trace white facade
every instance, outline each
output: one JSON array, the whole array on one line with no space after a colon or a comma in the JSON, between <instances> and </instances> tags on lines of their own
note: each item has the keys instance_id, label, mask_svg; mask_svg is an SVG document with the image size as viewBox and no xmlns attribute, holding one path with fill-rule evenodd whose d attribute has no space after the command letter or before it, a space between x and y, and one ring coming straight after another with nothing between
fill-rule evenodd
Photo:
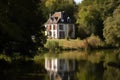
<instances>
[{"instance_id":1,"label":"white facade","mask_svg":"<svg viewBox=\"0 0 120 80\"><path fill-rule=\"evenodd\" d=\"M45 35L49 37L47 38L59 39L63 39L67 37L68 35L68 29L70 29L71 27L72 33L70 34L70 38L75 38L75 28L74 24L64 24L60 23L58 24L45 24L46 32L45 30ZM62 28L63 29L60 28L61 26ZM50 27L51 27L51 28L50 29ZM55 27L55 28L54 29L54 27Z\"/></svg>"},{"instance_id":2,"label":"white facade","mask_svg":"<svg viewBox=\"0 0 120 80\"><path fill-rule=\"evenodd\" d=\"M55 24L46 24L45 27L46 28L45 35L52 38L57 38L58 37L57 30L58 29L54 29L53 26L57 26L56 27L59 25ZM48 26L51 26L51 28L52 29L48 30ZM51 32L51 35L49 35L49 30Z\"/></svg>"}]
</instances>

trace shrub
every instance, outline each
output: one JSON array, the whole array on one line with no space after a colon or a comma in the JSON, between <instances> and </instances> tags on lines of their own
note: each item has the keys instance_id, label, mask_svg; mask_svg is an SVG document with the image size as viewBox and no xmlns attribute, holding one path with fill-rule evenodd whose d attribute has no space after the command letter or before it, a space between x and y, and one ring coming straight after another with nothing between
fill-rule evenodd
<instances>
[{"instance_id":1,"label":"shrub","mask_svg":"<svg viewBox=\"0 0 120 80\"><path fill-rule=\"evenodd\" d=\"M99 47L102 43L101 39L99 37L92 34L87 40L89 45L93 48L95 48Z\"/></svg>"},{"instance_id":2,"label":"shrub","mask_svg":"<svg viewBox=\"0 0 120 80\"><path fill-rule=\"evenodd\" d=\"M3 61L11 62L12 61L11 57L8 56L3 54L0 54L0 60L5 60Z\"/></svg>"},{"instance_id":3,"label":"shrub","mask_svg":"<svg viewBox=\"0 0 120 80\"><path fill-rule=\"evenodd\" d=\"M60 49L59 42L55 41L47 41L46 45L44 46L50 50L48 51L58 51Z\"/></svg>"},{"instance_id":4,"label":"shrub","mask_svg":"<svg viewBox=\"0 0 120 80\"><path fill-rule=\"evenodd\" d=\"M65 37L66 40L70 40L70 37L68 36Z\"/></svg>"}]
</instances>

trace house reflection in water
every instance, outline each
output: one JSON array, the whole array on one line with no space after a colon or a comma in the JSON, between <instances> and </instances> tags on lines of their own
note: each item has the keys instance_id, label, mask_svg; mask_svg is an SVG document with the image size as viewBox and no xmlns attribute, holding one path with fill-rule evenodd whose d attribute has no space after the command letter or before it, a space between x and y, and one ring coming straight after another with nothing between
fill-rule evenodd
<instances>
[{"instance_id":1,"label":"house reflection in water","mask_svg":"<svg viewBox=\"0 0 120 80\"><path fill-rule=\"evenodd\" d=\"M55 58L45 58L45 68L48 72L50 77L50 80L73 80L74 76L75 66L75 60L71 59L67 59Z\"/></svg>"}]
</instances>

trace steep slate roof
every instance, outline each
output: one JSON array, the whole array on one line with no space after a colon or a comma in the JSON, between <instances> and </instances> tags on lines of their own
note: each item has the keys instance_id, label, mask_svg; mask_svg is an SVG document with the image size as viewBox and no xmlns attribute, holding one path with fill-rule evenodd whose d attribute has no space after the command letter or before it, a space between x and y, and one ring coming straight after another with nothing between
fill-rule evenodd
<instances>
[{"instance_id":1,"label":"steep slate roof","mask_svg":"<svg viewBox=\"0 0 120 80\"><path fill-rule=\"evenodd\" d=\"M61 12L56 12L52 15L50 15L48 21L47 20L46 24L51 24L64 23L71 23L71 20L69 16L63 11Z\"/></svg>"}]
</instances>

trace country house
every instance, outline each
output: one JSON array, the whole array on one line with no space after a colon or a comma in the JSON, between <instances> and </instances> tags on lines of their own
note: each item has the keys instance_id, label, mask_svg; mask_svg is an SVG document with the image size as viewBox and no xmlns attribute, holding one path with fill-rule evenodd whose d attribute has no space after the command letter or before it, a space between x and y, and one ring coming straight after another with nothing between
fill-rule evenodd
<instances>
[{"instance_id":1,"label":"country house","mask_svg":"<svg viewBox=\"0 0 120 80\"><path fill-rule=\"evenodd\" d=\"M49 17L49 18L45 24L45 28L46 28L45 34L48 38L53 39L60 39L71 38L75 38L75 27L73 23L72 22L71 18L63 11L61 12L55 12L54 14L50 14Z\"/></svg>"}]
</instances>

